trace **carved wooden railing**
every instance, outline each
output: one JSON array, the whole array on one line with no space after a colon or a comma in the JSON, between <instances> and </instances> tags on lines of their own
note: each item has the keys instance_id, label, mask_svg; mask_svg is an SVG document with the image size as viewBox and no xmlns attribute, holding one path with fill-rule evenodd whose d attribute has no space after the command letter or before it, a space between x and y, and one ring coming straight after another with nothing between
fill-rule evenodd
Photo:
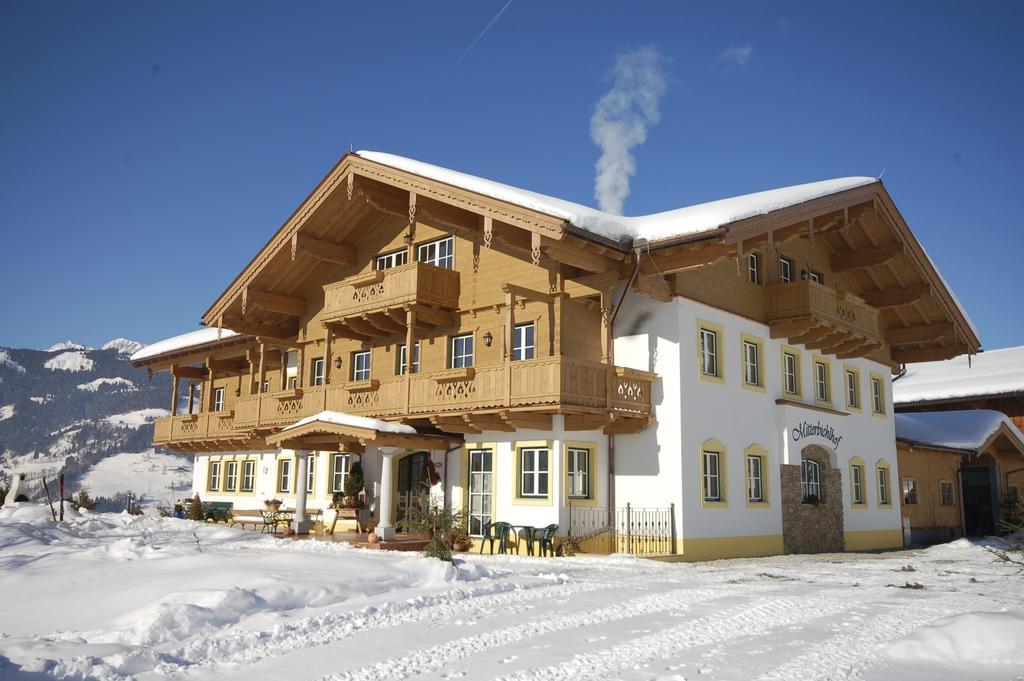
<instances>
[{"instance_id":1,"label":"carved wooden railing","mask_svg":"<svg viewBox=\"0 0 1024 681\"><path fill-rule=\"evenodd\" d=\"M415 262L394 268L356 275L336 283L324 285L324 322L336 321L366 313L390 309L410 304L418 304L434 308L457 309L460 290L460 275L458 271L445 269L428 264Z\"/></svg>"},{"instance_id":2,"label":"carved wooden railing","mask_svg":"<svg viewBox=\"0 0 1024 681\"><path fill-rule=\"evenodd\" d=\"M770 326L807 319L826 324L838 330L844 330L865 338L882 341L878 310L866 304L863 300L852 294L838 291L822 284L809 280L771 285L767 289L767 321Z\"/></svg>"},{"instance_id":3,"label":"carved wooden railing","mask_svg":"<svg viewBox=\"0 0 1024 681\"><path fill-rule=\"evenodd\" d=\"M234 414L230 411L226 411L168 417L157 419L154 425L154 445L174 441L211 440L222 439L234 439L244 435L245 431L237 426Z\"/></svg>"}]
</instances>

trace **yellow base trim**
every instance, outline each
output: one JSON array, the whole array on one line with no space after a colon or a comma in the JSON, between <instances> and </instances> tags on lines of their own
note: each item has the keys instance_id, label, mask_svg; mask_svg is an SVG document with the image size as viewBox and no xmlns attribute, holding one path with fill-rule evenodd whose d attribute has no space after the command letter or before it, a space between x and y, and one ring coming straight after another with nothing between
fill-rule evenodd
<instances>
[{"instance_id":1,"label":"yellow base trim","mask_svg":"<svg viewBox=\"0 0 1024 681\"><path fill-rule=\"evenodd\" d=\"M845 551L858 551L884 549L896 549L903 548L903 534L901 529L888 529L884 530L844 531Z\"/></svg>"},{"instance_id":2,"label":"yellow base trim","mask_svg":"<svg viewBox=\"0 0 1024 681\"><path fill-rule=\"evenodd\" d=\"M680 555L651 556L652 559L666 562L691 562L715 560L729 558L759 557L783 554L783 535L755 535L747 536L679 539Z\"/></svg>"}]
</instances>

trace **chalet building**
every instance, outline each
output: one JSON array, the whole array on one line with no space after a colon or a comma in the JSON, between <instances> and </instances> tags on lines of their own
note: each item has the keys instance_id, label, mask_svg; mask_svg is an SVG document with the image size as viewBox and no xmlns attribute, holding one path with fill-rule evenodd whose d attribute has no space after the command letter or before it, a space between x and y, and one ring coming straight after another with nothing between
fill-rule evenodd
<instances>
[{"instance_id":1,"label":"chalet building","mask_svg":"<svg viewBox=\"0 0 1024 681\"><path fill-rule=\"evenodd\" d=\"M173 374L172 415L156 422L154 442L196 456L194 486L203 498L255 509L272 496L298 508L326 508L357 459L362 465L375 532L387 540L412 499L427 491L469 511L471 535L493 520L537 527L558 524L558 533L588 540L614 529L634 539L670 526L673 542L659 546L688 560L794 552L890 547L902 544L891 374L902 363L943 359L979 349L976 331L878 180L856 177L805 184L639 217L623 217L391 154L347 153L201 317L206 329L149 346L132 357L136 365Z\"/></svg>"}]
</instances>

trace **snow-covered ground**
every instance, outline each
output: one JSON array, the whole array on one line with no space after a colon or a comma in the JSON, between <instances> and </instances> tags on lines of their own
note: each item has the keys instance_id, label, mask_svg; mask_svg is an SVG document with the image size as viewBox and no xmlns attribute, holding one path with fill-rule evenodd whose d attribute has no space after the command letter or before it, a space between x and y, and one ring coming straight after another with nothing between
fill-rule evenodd
<instances>
[{"instance_id":1,"label":"snow-covered ground","mask_svg":"<svg viewBox=\"0 0 1024 681\"><path fill-rule=\"evenodd\" d=\"M87 490L93 499L101 497L112 498L130 491L144 506L154 504L168 508L172 507L176 499L190 496L192 477L192 462L189 458L166 453L158 453L151 449L137 453L121 453L103 459L90 468L77 485Z\"/></svg>"},{"instance_id":2,"label":"snow-covered ground","mask_svg":"<svg viewBox=\"0 0 1024 681\"><path fill-rule=\"evenodd\" d=\"M116 388L121 391L133 391L137 390L135 384L130 380L119 377L111 378L99 378L89 382L77 385L77 389L92 392L96 392L102 387Z\"/></svg>"},{"instance_id":3,"label":"snow-covered ground","mask_svg":"<svg viewBox=\"0 0 1024 681\"><path fill-rule=\"evenodd\" d=\"M992 561L985 549L964 540L926 550L877 555L837 554L671 565L626 557L534 558L465 556L454 567L413 554L366 551L328 542L283 540L214 525L141 516L85 514L57 527L44 506L24 504L0 510L0 678L205 679L403 679L407 678L522 679L928 679L1013 679L1024 673L1024 577Z\"/></svg>"}]
</instances>

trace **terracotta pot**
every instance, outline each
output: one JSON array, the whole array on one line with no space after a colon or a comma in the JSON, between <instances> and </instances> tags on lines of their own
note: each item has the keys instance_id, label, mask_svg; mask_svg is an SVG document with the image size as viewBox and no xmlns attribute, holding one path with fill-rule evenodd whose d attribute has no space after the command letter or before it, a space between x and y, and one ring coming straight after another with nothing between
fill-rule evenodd
<instances>
[{"instance_id":1,"label":"terracotta pot","mask_svg":"<svg viewBox=\"0 0 1024 681\"><path fill-rule=\"evenodd\" d=\"M368 533L367 538L368 543L373 544L378 544L379 539L375 532L372 531Z\"/></svg>"}]
</instances>

